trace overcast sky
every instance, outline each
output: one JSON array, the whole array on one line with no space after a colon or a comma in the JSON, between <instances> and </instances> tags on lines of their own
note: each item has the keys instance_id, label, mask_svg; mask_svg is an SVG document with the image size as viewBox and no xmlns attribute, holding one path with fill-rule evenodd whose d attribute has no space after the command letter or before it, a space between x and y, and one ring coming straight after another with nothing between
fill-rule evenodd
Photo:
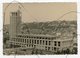
<instances>
[{"instance_id":1,"label":"overcast sky","mask_svg":"<svg viewBox=\"0 0 80 58\"><path fill-rule=\"evenodd\" d=\"M68 12L69 12L71 13L69 13L65 15L60 19L58 20L66 20L70 21L75 20L77 19L77 15L76 12L70 12L71 11L76 11L77 9L77 4L75 3L25 3L21 4L23 5L23 7L19 4L10 4L7 8L8 3L5 3L3 6L3 8L5 12L5 24L9 24L10 20L10 12L17 11L19 8L22 13L22 22L39 22L52 21L56 20L62 16L64 14ZM19 7L20 5L20 9Z\"/></svg>"}]
</instances>

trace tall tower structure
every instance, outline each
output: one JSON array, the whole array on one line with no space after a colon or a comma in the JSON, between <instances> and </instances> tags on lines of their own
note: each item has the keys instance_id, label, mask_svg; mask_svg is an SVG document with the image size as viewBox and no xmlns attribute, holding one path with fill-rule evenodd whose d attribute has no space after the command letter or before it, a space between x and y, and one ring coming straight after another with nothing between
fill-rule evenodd
<instances>
[{"instance_id":1,"label":"tall tower structure","mask_svg":"<svg viewBox=\"0 0 80 58\"><path fill-rule=\"evenodd\" d=\"M18 11L11 12L10 15L10 32L9 30L10 38L16 37L14 36L20 32L20 30L21 18L21 14L20 10L16 10Z\"/></svg>"}]
</instances>

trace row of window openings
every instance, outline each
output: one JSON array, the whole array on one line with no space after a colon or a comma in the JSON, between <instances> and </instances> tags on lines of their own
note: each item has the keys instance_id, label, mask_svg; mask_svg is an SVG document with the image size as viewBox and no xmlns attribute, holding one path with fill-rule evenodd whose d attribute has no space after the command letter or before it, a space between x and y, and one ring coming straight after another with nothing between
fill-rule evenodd
<instances>
[{"instance_id":1,"label":"row of window openings","mask_svg":"<svg viewBox=\"0 0 80 58\"><path fill-rule=\"evenodd\" d=\"M52 48L54 47L45 47L45 50L51 50L51 49L56 51L58 49L56 47ZM32 47L30 46L32 45L27 45L27 47ZM31 46L37 48L35 46L35 45L34 45Z\"/></svg>"},{"instance_id":2,"label":"row of window openings","mask_svg":"<svg viewBox=\"0 0 80 58\"><path fill-rule=\"evenodd\" d=\"M11 14L13 15L11 16L15 16L20 15L16 12Z\"/></svg>"},{"instance_id":3,"label":"row of window openings","mask_svg":"<svg viewBox=\"0 0 80 58\"><path fill-rule=\"evenodd\" d=\"M32 40L32 44L39 44L39 43L44 45L44 39L43 41L41 40ZM24 39L20 41L20 40L19 38L18 42L26 42L24 43L28 42L26 43L31 43L31 39L27 39L27 42L25 38L25 41ZM60 46L61 43L58 41L59 42L55 41L54 42L54 46ZM51 41L46 41L45 44L47 45L51 45ZM16 39L16 41L17 41L17 40Z\"/></svg>"},{"instance_id":4,"label":"row of window openings","mask_svg":"<svg viewBox=\"0 0 80 58\"><path fill-rule=\"evenodd\" d=\"M45 45L43 44L47 45L51 45L51 41L47 41L41 40L32 40L32 41L29 39L28 38L26 42L26 39L24 40L22 40L18 39L20 40L16 39L16 41L21 42L25 42L25 43L28 42L26 43L32 44L30 43L35 44L41 44Z\"/></svg>"},{"instance_id":5,"label":"row of window openings","mask_svg":"<svg viewBox=\"0 0 80 58\"><path fill-rule=\"evenodd\" d=\"M55 51L59 48L53 47L45 47L45 50L53 50Z\"/></svg>"},{"instance_id":6,"label":"row of window openings","mask_svg":"<svg viewBox=\"0 0 80 58\"><path fill-rule=\"evenodd\" d=\"M55 50L56 52L57 48L55 47L45 47L45 50ZM34 48L35 47L36 49L36 45L28 45L27 43L27 47L33 47ZM23 47L25 47L25 45L20 46Z\"/></svg>"},{"instance_id":7,"label":"row of window openings","mask_svg":"<svg viewBox=\"0 0 80 58\"><path fill-rule=\"evenodd\" d=\"M28 38L35 38L39 39L37 38L42 39L52 39L57 37L48 38L50 37L37 37L25 36L17 35L17 37L21 37Z\"/></svg>"}]
</instances>

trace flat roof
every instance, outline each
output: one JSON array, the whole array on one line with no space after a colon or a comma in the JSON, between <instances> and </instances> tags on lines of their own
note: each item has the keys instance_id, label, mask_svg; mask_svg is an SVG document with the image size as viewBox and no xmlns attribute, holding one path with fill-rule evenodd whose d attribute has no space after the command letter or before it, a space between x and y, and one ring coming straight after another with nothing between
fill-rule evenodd
<instances>
[{"instance_id":1,"label":"flat roof","mask_svg":"<svg viewBox=\"0 0 80 58\"><path fill-rule=\"evenodd\" d=\"M57 37L53 35L51 35L45 34L47 35L41 34L16 34L18 35L25 36L23 35L28 36L32 36L36 37L34 36L39 37Z\"/></svg>"}]
</instances>

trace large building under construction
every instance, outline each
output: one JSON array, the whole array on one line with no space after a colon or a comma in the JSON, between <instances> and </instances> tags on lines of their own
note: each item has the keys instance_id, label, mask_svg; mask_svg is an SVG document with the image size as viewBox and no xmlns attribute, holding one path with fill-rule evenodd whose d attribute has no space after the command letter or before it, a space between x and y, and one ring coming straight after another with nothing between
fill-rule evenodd
<instances>
[{"instance_id":1,"label":"large building under construction","mask_svg":"<svg viewBox=\"0 0 80 58\"><path fill-rule=\"evenodd\" d=\"M10 38L9 44L14 47L11 48L14 48L27 49L33 49L33 48L41 50L50 51L55 52L65 50L69 48L70 49L74 48L73 47L73 35L69 35L68 37L62 36L58 35L60 36L55 35L57 36L53 35L49 35L37 34L24 34L20 33L20 29L21 19L21 14L20 10L16 10L18 11L12 12L10 14L10 30L9 34Z\"/></svg>"}]
</instances>

